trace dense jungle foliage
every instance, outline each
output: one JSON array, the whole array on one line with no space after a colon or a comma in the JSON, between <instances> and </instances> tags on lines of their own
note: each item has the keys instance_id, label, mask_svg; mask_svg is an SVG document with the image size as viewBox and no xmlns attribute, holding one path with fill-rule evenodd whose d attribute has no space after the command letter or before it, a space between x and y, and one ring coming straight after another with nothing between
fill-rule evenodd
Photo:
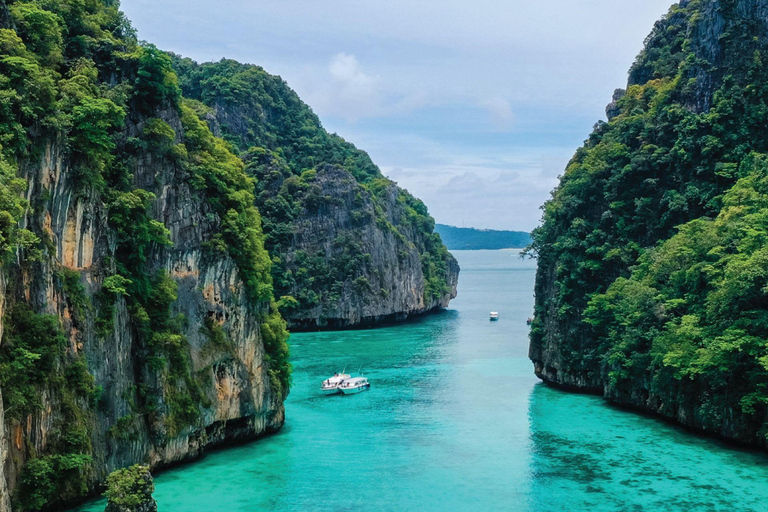
<instances>
[{"instance_id":1,"label":"dense jungle foliage","mask_svg":"<svg viewBox=\"0 0 768 512\"><path fill-rule=\"evenodd\" d=\"M765 21L738 7L736 1L701 0L677 4L655 27L630 73L630 84L607 123L601 122L573 158L551 200L544 207L543 225L534 232L531 250L539 257L536 314L531 336L533 358L539 357L544 346L558 351L557 371L578 375L591 386L599 386L610 397L675 417L679 407L694 406L700 426L717 431L735 414L756 435L766 435L768 356L768 274L766 270L766 156L768 149L768 47Z\"/></svg>"},{"instance_id":2,"label":"dense jungle foliage","mask_svg":"<svg viewBox=\"0 0 768 512\"><path fill-rule=\"evenodd\" d=\"M142 508L149 509L154 500L152 496L155 488L153 479L147 466L135 465L130 467L117 470L110 474L106 481L107 489L104 495L107 499L106 512L126 510L134 510Z\"/></svg>"},{"instance_id":3,"label":"dense jungle foliage","mask_svg":"<svg viewBox=\"0 0 768 512\"><path fill-rule=\"evenodd\" d=\"M276 295L283 297L281 305L288 314L301 315L301 311L319 304L333 304L346 284L352 284L363 298L373 296L363 282L366 273L374 270L366 267L367 256L356 245L353 234L343 235L335 242L333 256L329 258L323 248L299 254L291 265L283 256L289 249L296 218L317 210L323 202L335 200L320 195L312 179L327 165L343 168L351 174L360 186L360 193L374 201L376 223L382 228L393 233L408 249L416 249L419 254L426 283L425 296L427 302L448 292L447 279L447 262L450 257L438 234L434 233L434 222L423 203L384 177L368 155L337 135L328 133L313 112L281 78L267 73L260 67L227 60L199 65L192 60L172 55L184 96L203 102L198 108L201 116L218 121L224 139L229 141L247 163L247 173L257 178L256 203L263 216L267 247L274 260L273 273ZM393 192L404 213L392 223L385 218L386 198ZM365 213L361 211L354 214L362 217Z\"/></svg>"},{"instance_id":4,"label":"dense jungle foliage","mask_svg":"<svg viewBox=\"0 0 768 512\"><path fill-rule=\"evenodd\" d=\"M137 357L154 376L141 392L142 403L136 405L135 416L122 418L109 432L116 437L130 436L131 425L141 416L158 419L163 428L154 436L172 436L197 424L205 401L190 365L188 343L183 333L185 319L173 312L177 285L167 274L154 268L150 256L171 243L166 227L150 215L155 193L134 186L133 174L138 160L147 153L184 172L194 190L204 198L219 229L206 246L234 258L252 302L264 311L262 328L270 377L278 397L287 395L290 379L287 332L272 297L271 262L264 246L260 215L255 206L253 179L246 175L243 162L231 152L229 143L215 137L183 97L169 55L139 41L115 0L11 0L0 2L0 267L19 266L33 270L37 262L49 260L54 250L46 234L18 228L23 215L32 215L49 198L35 193L30 205L22 199L26 181L17 177L27 166L34 167L50 144L63 145L77 196L97 199L104 207L117 244L113 260L104 262L103 290L92 300L83 290L80 273L63 267L56 271L55 284L61 289L76 327L83 328L91 317L102 339L111 334L115 301L125 299L142 347ZM45 304L24 304L21 293L10 294L17 298L9 303L0 355L0 377L7 418L20 418L42 407L40 397L44 389L63 406L44 453L29 448L15 499L18 510L37 510L52 503L74 499L88 491L84 481L91 470L90 417L97 406L99 393L82 355L73 354L57 317L36 314ZM184 132L178 134L159 116L170 109L179 120ZM128 136L129 126L144 125L140 137Z\"/></svg>"}]
</instances>

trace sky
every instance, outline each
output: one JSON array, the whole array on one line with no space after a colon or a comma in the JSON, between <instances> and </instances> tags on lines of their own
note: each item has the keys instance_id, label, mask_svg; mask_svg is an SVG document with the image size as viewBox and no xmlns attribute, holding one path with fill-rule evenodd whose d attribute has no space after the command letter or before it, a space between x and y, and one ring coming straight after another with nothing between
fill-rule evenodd
<instances>
[{"instance_id":1,"label":"sky","mask_svg":"<svg viewBox=\"0 0 768 512\"><path fill-rule=\"evenodd\" d=\"M656 21L667 12L673 0L353 0L122 0L121 6L142 39L200 62L230 58L264 67L268 72L281 76L319 116L324 126L369 153L382 172L425 202L437 222L459 226L530 231L541 221L540 206L546 201L572 155L604 113L615 88L626 86L627 72Z\"/></svg>"}]
</instances>

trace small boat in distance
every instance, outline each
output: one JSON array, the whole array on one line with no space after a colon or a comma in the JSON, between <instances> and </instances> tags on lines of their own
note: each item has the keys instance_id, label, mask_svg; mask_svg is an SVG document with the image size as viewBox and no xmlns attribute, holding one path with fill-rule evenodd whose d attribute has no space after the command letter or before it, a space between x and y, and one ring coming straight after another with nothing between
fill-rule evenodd
<instances>
[{"instance_id":1,"label":"small boat in distance","mask_svg":"<svg viewBox=\"0 0 768 512\"><path fill-rule=\"evenodd\" d=\"M339 387L339 388L344 395L354 394L359 393L366 390L370 388L370 384L367 378L363 377L358 377L350 379L343 381Z\"/></svg>"},{"instance_id":2,"label":"small boat in distance","mask_svg":"<svg viewBox=\"0 0 768 512\"><path fill-rule=\"evenodd\" d=\"M499 313L497 312L491 312L490 315L490 320L493 321L498 321L499 319Z\"/></svg>"},{"instance_id":3,"label":"small boat in distance","mask_svg":"<svg viewBox=\"0 0 768 512\"><path fill-rule=\"evenodd\" d=\"M340 385L346 381L346 380L351 378L351 375L343 373L336 373L335 375L329 378L322 382L321 387L321 392L326 395L332 395L340 392Z\"/></svg>"}]
</instances>

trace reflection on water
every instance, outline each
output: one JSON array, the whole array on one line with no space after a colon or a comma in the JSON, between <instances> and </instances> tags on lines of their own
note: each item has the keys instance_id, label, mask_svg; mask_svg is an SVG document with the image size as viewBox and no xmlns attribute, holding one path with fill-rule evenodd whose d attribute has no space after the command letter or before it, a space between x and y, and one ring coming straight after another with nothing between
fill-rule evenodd
<instances>
[{"instance_id":1,"label":"reflection on water","mask_svg":"<svg viewBox=\"0 0 768 512\"><path fill-rule=\"evenodd\" d=\"M295 335L292 339L294 383L287 405L288 422L281 433L248 445L211 453L200 462L158 474L156 496L161 512L244 511L305 511L342 509L417 511L548 511L763 510L757 505L768 497L766 457L724 448L714 442L689 435L655 420L613 409L599 398L563 393L537 383L527 356L527 320L533 304L534 264L509 251L456 252L462 268L459 296L448 311L412 323L373 330ZM359 395L322 397L317 391L320 381L345 367L349 373L360 369L371 381L372 389ZM102 511L105 505L98 501L79 510ZM488 322L491 309L502 314L499 322Z\"/></svg>"}]
</instances>

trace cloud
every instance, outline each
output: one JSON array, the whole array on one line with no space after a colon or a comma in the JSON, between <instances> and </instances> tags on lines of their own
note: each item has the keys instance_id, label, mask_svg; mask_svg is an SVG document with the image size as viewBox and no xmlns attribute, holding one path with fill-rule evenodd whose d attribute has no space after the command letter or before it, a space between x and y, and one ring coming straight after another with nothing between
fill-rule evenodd
<instances>
[{"instance_id":1,"label":"cloud","mask_svg":"<svg viewBox=\"0 0 768 512\"><path fill-rule=\"evenodd\" d=\"M512 127L515 117L510 102L501 96L495 96L481 100L478 104L480 107L486 110L491 116L492 121L495 127L499 130L507 130Z\"/></svg>"},{"instance_id":2,"label":"cloud","mask_svg":"<svg viewBox=\"0 0 768 512\"><path fill-rule=\"evenodd\" d=\"M656 20L668 10L672 0L589 0L551 0L544 10L536 0L389 0L326 1L308 0L249 2L245 0L122 0L121 4L142 38L200 61L226 57L261 65L269 72L281 76L320 117L325 126L368 152L382 169L426 203L439 222L485 227L530 229L539 222L539 205L548 198L557 178L603 111L614 89L626 83L626 72Z\"/></svg>"},{"instance_id":3,"label":"cloud","mask_svg":"<svg viewBox=\"0 0 768 512\"><path fill-rule=\"evenodd\" d=\"M384 79L381 75L368 72L354 54L341 52L332 56L325 69L320 72L315 71L305 80L313 82L313 87L307 87L305 81L300 85L300 89L310 91L307 99L310 105L322 116L332 116L352 123L365 119L401 116L429 107L464 105L482 109L488 115L492 129L498 131L507 131L512 128L515 118L511 103L504 97L496 95L474 100L469 93L463 93L439 91L432 94L422 89L412 89L413 83L407 88L392 80ZM325 78L318 80L318 74Z\"/></svg>"},{"instance_id":4,"label":"cloud","mask_svg":"<svg viewBox=\"0 0 768 512\"><path fill-rule=\"evenodd\" d=\"M386 80L379 75L368 72L354 54L341 52L332 56L326 67L319 69L313 67L298 81L297 88L306 91L305 99L319 115L338 118L353 123L364 119L386 117L404 114L420 109L429 104L429 96L422 90L405 90L392 80Z\"/></svg>"},{"instance_id":5,"label":"cloud","mask_svg":"<svg viewBox=\"0 0 768 512\"><path fill-rule=\"evenodd\" d=\"M329 67L330 75L339 82L354 88L368 89L378 81L378 78L370 76L363 72L357 58L353 55L343 53L339 53L332 58Z\"/></svg>"},{"instance_id":6,"label":"cloud","mask_svg":"<svg viewBox=\"0 0 768 512\"><path fill-rule=\"evenodd\" d=\"M338 102L345 107L344 117L351 120L380 112L384 98L384 93L380 85L381 81L379 77L367 74L362 69L357 59L353 54L339 53L332 58L328 68L335 98L328 98Z\"/></svg>"},{"instance_id":7,"label":"cloud","mask_svg":"<svg viewBox=\"0 0 768 512\"><path fill-rule=\"evenodd\" d=\"M548 197L557 182L556 177L546 172L547 161L556 158L541 149L525 155L518 154L507 157L501 160L478 158L471 160L460 154L451 154L447 147L444 154L446 160L443 165L431 166L384 168L385 173L427 203L432 214L438 222L455 225L465 224L481 228L530 230L538 224L541 214L539 207Z\"/></svg>"},{"instance_id":8,"label":"cloud","mask_svg":"<svg viewBox=\"0 0 768 512\"><path fill-rule=\"evenodd\" d=\"M438 192L442 194L455 194L464 195L470 192L476 191L483 187L483 182L476 172L464 172L463 174L455 175L449 179L447 183L437 189Z\"/></svg>"}]
</instances>

